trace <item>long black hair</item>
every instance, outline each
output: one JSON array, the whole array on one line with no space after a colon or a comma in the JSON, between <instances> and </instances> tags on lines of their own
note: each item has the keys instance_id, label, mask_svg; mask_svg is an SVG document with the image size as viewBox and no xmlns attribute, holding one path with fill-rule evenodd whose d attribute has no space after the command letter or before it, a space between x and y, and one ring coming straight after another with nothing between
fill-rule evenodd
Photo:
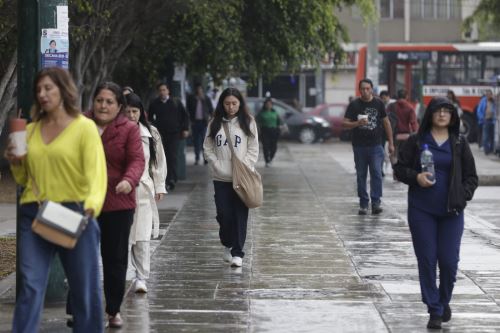
<instances>
[{"instance_id":1,"label":"long black hair","mask_svg":"<svg viewBox=\"0 0 500 333\"><path fill-rule=\"evenodd\" d=\"M221 94L218 101L216 108L214 112L213 119L210 125L210 130L209 137L215 140L215 137L222 125L223 118L228 116L227 115L224 109L224 101L226 97L230 96L234 96L239 100L240 104L239 109L236 115L237 116L240 127L246 135L250 137L254 136L250 129L250 122L252 121L252 117L247 110L245 101L238 89L232 88L226 88Z\"/></svg>"},{"instance_id":2,"label":"long black hair","mask_svg":"<svg viewBox=\"0 0 500 333\"><path fill-rule=\"evenodd\" d=\"M439 96L433 98L429 103L426 109L421 125L419 129L418 134L421 138L426 133L430 131L432 127L432 120L433 114L437 111L442 107L452 110L451 115L450 123L448 127L448 132L458 138L460 130L460 120L457 109L450 100L446 97Z\"/></svg>"},{"instance_id":3,"label":"long black hair","mask_svg":"<svg viewBox=\"0 0 500 333\"><path fill-rule=\"evenodd\" d=\"M156 138L154 137L151 129L151 125L147 119L145 112L144 107L141 100L139 96L134 93L128 93L125 97L128 107L134 107L140 110L139 122L147 128L151 135L149 139L149 145L150 155L149 168L151 169L152 165L157 166Z\"/></svg>"}]
</instances>

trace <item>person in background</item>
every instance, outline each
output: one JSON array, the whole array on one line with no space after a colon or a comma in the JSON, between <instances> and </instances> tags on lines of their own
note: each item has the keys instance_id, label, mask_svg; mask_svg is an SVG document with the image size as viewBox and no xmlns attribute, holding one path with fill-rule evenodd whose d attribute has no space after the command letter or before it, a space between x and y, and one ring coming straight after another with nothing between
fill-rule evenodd
<instances>
[{"instance_id":1,"label":"person in background","mask_svg":"<svg viewBox=\"0 0 500 333\"><path fill-rule=\"evenodd\" d=\"M100 232L95 217L99 215L105 198L107 178L104 150L95 124L82 115L78 107L78 92L75 84L68 71L55 67L42 69L37 75L34 82L34 92L35 100L31 112L32 123L27 126L28 140L28 154L21 159L13 155L13 144L9 143L4 157L10 162L12 173L17 183L23 187L19 210L18 256L19 290L16 301L12 332L39 332L39 326L52 259L58 253L66 275L69 287L74 290L69 300L75 310L74 332L103 332L103 322L99 264L99 246ZM65 249L41 238L30 229L39 208L38 201L51 200L87 216L88 223L73 249Z\"/></svg>"},{"instance_id":2,"label":"person in background","mask_svg":"<svg viewBox=\"0 0 500 333\"><path fill-rule=\"evenodd\" d=\"M124 87L123 88L123 95L126 96L132 93L134 93L133 87L132 89L130 86L126 86Z\"/></svg>"},{"instance_id":3,"label":"person in background","mask_svg":"<svg viewBox=\"0 0 500 333\"><path fill-rule=\"evenodd\" d=\"M474 159L467 140L459 134L459 119L457 110L450 100L444 97L434 97L426 109L422 123L418 132L401 145L394 171L398 179L409 186L408 195L408 222L418 263L419 278L423 302L427 305L430 317L426 328L440 329L442 322L448 322L451 318L452 313L449 305L457 273L461 240L464 228L464 210L467 201L471 200L478 183ZM435 170L434 182L430 181L428 172L422 172L420 158L425 143L433 154ZM436 284L436 270L439 264L439 288Z\"/></svg>"},{"instance_id":4,"label":"person in background","mask_svg":"<svg viewBox=\"0 0 500 333\"><path fill-rule=\"evenodd\" d=\"M209 98L205 94L200 83L195 86L195 94L189 96L187 102L187 109L189 114L191 125L195 157L195 165L198 165L200 158L203 152L203 143L206 133L208 121L213 113L212 105ZM208 164L205 159L204 164Z\"/></svg>"},{"instance_id":5,"label":"person in background","mask_svg":"<svg viewBox=\"0 0 500 333\"><path fill-rule=\"evenodd\" d=\"M497 113L497 104L494 98L492 90L488 89L484 97L480 101L479 105L477 109L477 115L478 123L482 128L482 146L485 154L488 155L493 152L494 146L494 135L495 125Z\"/></svg>"},{"instance_id":6,"label":"person in background","mask_svg":"<svg viewBox=\"0 0 500 333\"><path fill-rule=\"evenodd\" d=\"M98 219L101 232L101 252L103 268L104 290L109 327L116 328L122 327L123 323L120 313L120 308L124 297L128 257L129 236L136 206L136 189L139 183L145 167L145 161L139 126L129 121L124 114L127 104L120 86L112 82L104 82L97 87L93 97L93 109L85 114L95 122L100 133L106 157L108 180L107 192L102 212Z\"/></svg>"},{"instance_id":7,"label":"person in background","mask_svg":"<svg viewBox=\"0 0 500 333\"><path fill-rule=\"evenodd\" d=\"M165 83L161 83L157 85L158 97L150 105L148 113L149 118L159 131L164 145L168 171L166 180L167 190L174 190L177 180L177 158L179 142L180 138L187 138L189 134L189 117L182 103L170 97L170 91L169 86Z\"/></svg>"},{"instance_id":8,"label":"person in background","mask_svg":"<svg viewBox=\"0 0 500 333\"><path fill-rule=\"evenodd\" d=\"M397 97L398 97L397 101L389 106L389 112L393 112L397 115L396 136L395 144L396 150L396 154L402 142L406 141L412 133L416 133L418 131L419 127L417 120L415 111L412 105L407 101L408 96L408 92L404 89L399 89Z\"/></svg>"},{"instance_id":9,"label":"person in background","mask_svg":"<svg viewBox=\"0 0 500 333\"><path fill-rule=\"evenodd\" d=\"M394 148L392 131L390 123L386 114L385 107L381 100L373 96L373 82L366 78L359 81L360 98L354 99L348 106L344 118L343 127L352 130L352 143L356 168L357 184L357 189L359 200L359 208L358 215L367 215L369 202L371 201L372 214L379 214L384 210L381 208L382 186L382 164L384 157L384 150L382 146L382 131L385 131L386 137L388 141L388 149L391 156L394 152ZM370 172L370 196L368 196L366 187L368 168Z\"/></svg>"},{"instance_id":10,"label":"person in background","mask_svg":"<svg viewBox=\"0 0 500 333\"><path fill-rule=\"evenodd\" d=\"M167 173L167 166L160 134L154 126L150 125L146 118L145 111L140 97L133 92L125 96L127 103L126 114L128 118L139 126L140 130L145 161L146 164L136 191L136 198L137 204L131 229L129 241L131 245L131 265L135 273L135 278L133 287L135 292L147 293L147 287L146 281L149 277L150 269L150 242L151 236L156 239L159 235L159 216L156 202L161 201L166 193L165 185L165 181Z\"/></svg>"},{"instance_id":11,"label":"person in background","mask_svg":"<svg viewBox=\"0 0 500 333\"><path fill-rule=\"evenodd\" d=\"M391 124L391 128L393 132L393 140L395 135L395 128L397 124L397 117L392 118L393 114L389 113L388 106L396 101L391 98L389 92L386 90L382 90L379 95L380 98L384 104L389 119ZM382 139L382 146L384 149L384 157L382 165L382 176L385 177L385 171L391 164L390 160L389 155L386 148L387 139L384 133Z\"/></svg>"},{"instance_id":12,"label":"person in background","mask_svg":"<svg viewBox=\"0 0 500 333\"><path fill-rule=\"evenodd\" d=\"M266 167L270 166L277 150L277 144L280 133L280 129L281 121L278 113L273 108L273 103L271 98L266 98L266 99L261 110L258 114L256 118L257 124L259 125L261 140L262 140L265 162Z\"/></svg>"},{"instance_id":13,"label":"person in background","mask_svg":"<svg viewBox=\"0 0 500 333\"><path fill-rule=\"evenodd\" d=\"M205 157L209 164L213 180L215 193L216 219L219 224L219 235L221 243L224 247L223 260L230 263L232 267L242 267L243 249L246 238L248 215L249 209L239 197L233 188L232 177L232 164L231 159L232 153L222 124L227 123L235 153L240 160L251 168L255 168L259 152L259 145L257 127L255 120L248 112L242 95L236 88L227 88L222 92L213 117L209 124L209 129L204 142L204 149Z\"/></svg>"}]
</instances>

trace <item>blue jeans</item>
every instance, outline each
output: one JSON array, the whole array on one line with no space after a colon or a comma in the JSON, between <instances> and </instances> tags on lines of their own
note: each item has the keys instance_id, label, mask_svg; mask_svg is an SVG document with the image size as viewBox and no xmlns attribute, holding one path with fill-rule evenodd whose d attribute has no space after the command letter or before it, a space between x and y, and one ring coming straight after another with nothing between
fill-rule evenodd
<instances>
[{"instance_id":1,"label":"blue jeans","mask_svg":"<svg viewBox=\"0 0 500 333\"><path fill-rule=\"evenodd\" d=\"M380 145L375 146L359 147L353 147L355 164L357 177L357 189L360 207L367 208L371 197L372 205L380 205L382 194L382 164L384 157L384 148ZM367 189L367 181L368 169L370 172L370 197L368 196Z\"/></svg>"},{"instance_id":2,"label":"blue jeans","mask_svg":"<svg viewBox=\"0 0 500 333\"><path fill-rule=\"evenodd\" d=\"M495 123L493 119L489 119L484 121L483 126L483 134L482 136L484 153L489 154L493 152L494 146L494 134L495 130L494 129Z\"/></svg>"},{"instance_id":3,"label":"blue jeans","mask_svg":"<svg viewBox=\"0 0 500 333\"><path fill-rule=\"evenodd\" d=\"M428 306L428 312L432 315L442 316L444 307L449 304L456 279L458 267L461 240L464 228L464 216L462 211L459 215L443 216L437 216L423 211L410 205L408 209L408 220L414 249L418 263L419 278L423 302ZM439 288L436 284L436 274L437 266L439 266Z\"/></svg>"},{"instance_id":4,"label":"blue jeans","mask_svg":"<svg viewBox=\"0 0 500 333\"><path fill-rule=\"evenodd\" d=\"M20 249L18 253L19 259L20 284L19 293L17 297L13 322L13 332L38 332L40 319L42 311L51 263L56 251L59 255L72 293L70 301L74 312L74 323L73 332L103 332L103 314L99 276L99 267L98 262L99 250L100 230L95 220L91 219L79 239L74 249L70 250L60 247L49 242L32 232L31 227L32 222L38 210L38 205L33 203L21 205L18 240ZM76 204L64 204L70 208L81 211Z\"/></svg>"}]
</instances>

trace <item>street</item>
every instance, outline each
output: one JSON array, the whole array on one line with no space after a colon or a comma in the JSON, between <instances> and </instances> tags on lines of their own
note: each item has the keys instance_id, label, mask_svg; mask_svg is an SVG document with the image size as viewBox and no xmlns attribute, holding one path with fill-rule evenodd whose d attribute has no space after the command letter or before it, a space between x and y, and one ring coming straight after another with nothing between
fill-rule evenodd
<instances>
[{"instance_id":1,"label":"street","mask_svg":"<svg viewBox=\"0 0 500 333\"><path fill-rule=\"evenodd\" d=\"M174 217L152 258L152 273L147 294L128 294L122 309L125 324L121 332L423 332L429 316L421 301L417 269L406 218L406 186L393 181L389 171L384 180L383 214L376 216L359 216L352 149L349 143L331 142L309 146L282 141L272 167L264 169L262 160L258 163L264 182L265 206L251 211L243 267L236 269L223 262L213 199L213 188L205 166L192 166L193 155L188 153L188 180L176 190L183 193L182 207ZM500 187L478 187L475 197L466 210L459 271L452 301L453 319L442 328L451 332L500 332L500 213L498 207ZM65 326L64 303L47 306L44 313L43 331L68 332ZM12 299L2 297L0 307L0 331L9 331L13 306Z\"/></svg>"}]
</instances>

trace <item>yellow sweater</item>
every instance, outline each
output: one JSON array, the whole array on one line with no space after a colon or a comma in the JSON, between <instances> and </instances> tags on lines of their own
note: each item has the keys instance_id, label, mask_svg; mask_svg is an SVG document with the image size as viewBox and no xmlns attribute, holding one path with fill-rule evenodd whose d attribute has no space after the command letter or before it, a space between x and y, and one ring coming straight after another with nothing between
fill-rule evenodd
<instances>
[{"instance_id":1,"label":"yellow sweater","mask_svg":"<svg viewBox=\"0 0 500 333\"><path fill-rule=\"evenodd\" d=\"M95 216L99 215L106 195L107 181L106 161L101 139L95 124L96 123L80 114L48 145L43 142L40 129L40 124L32 123L27 126L28 155L19 166L11 166L12 172L17 183L25 187L21 199L21 204L46 200L51 200L57 202L84 202L84 209L93 209ZM33 193L32 181L27 171L27 166L34 178L39 192L37 196Z\"/></svg>"}]
</instances>

